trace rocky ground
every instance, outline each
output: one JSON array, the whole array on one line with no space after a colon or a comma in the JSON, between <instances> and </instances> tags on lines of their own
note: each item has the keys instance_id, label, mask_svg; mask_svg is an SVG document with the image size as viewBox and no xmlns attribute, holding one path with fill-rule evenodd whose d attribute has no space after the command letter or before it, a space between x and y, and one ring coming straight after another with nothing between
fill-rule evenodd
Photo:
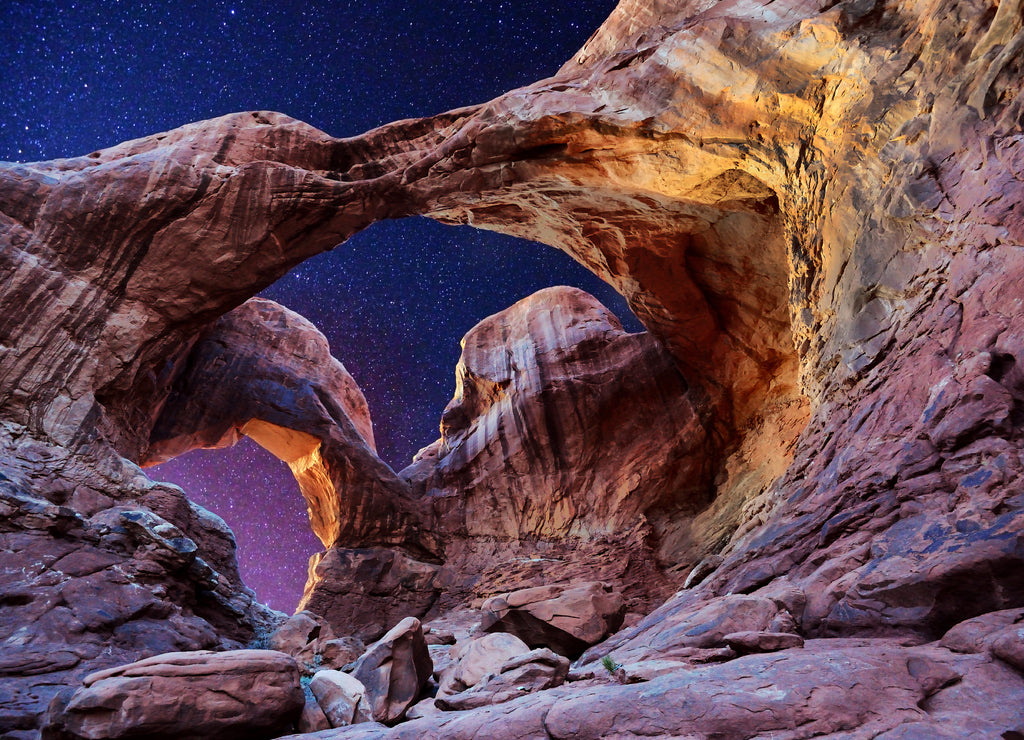
<instances>
[{"instance_id":1,"label":"rocky ground","mask_svg":"<svg viewBox=\"0 0 1024 740\"><path fill-rule=\"evenodd\" d=\"M276 112L235 113L69 160L0 166L0 730L5 738L371 737L1024 738L1024 328L1024 98L1024 17L1020 0L735 0L625 0L558 75L487 103L338 140ZM649 331L633 335L587 293L554 286L486 319L468 333L438 440L397 473L376 457L366 401L316 329L286 308L250 297L295 265L379 219L418 214L524 236L564 250L617 288ZM238 577L231 531L174 486L151 481L142 468L199 446L227 446L248 435L292 467L325 550L314 555L300 613L288 619L259 605Z\"/></svg>"}]
</instances>

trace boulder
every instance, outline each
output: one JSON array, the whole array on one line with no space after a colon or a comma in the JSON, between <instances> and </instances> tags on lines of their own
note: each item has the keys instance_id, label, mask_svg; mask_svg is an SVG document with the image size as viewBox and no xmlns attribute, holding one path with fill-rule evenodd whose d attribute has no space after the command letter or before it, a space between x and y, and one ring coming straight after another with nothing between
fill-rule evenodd
<instances>
[{"instance_id":1,"label":"boulder","mask_svg":"<svg viewBox=\"0 0 1024 740\"><path fill-rule=\"evenodd\" d=\"M583 655L580 663L584 664L599 660L603 655L611 651L619 661L627 664L644 660L667 658L683 658L701 662L734 656L734 652L726 645L725 636L743 632L766 633L785 608L774 599L752 595L735 594L701 601L688 589L654 611L634 627L619 634Z\"/></svg>"},{"instance_id":2,"label":"boulder","mask_svg":"<svg viewBox=\"0 0 1024 740\"><path fill-rule=\"evenodd\" d=\"M988 650L993 640L1007 629L1024 622L1024 609L1017 608L992 612L963 621L949 629L940 641L940 645L950 650L963 653L980 653Z\"/></svg>"},{"instance_id":3,"label":"boulder","mask_svg":"<svg viewBox=\"0 0 1024 740\"><path fill-rule=\"evenodd\" d=\"M778 633L763 631L746 631L727 634L723 637L723 641L739 655L752 653L773 652L786 649L802 647L804 643L803 638L799 635L791 633Z\"/></svg>"},{"instance_id":4,"label":"boulder","mask_svg":"<svg viewBox=\"0 0 1024 740\"><path fill-rule=\"evenodd\" d=\"M522 590L490 598L484 602L482 607L490 616L483 626L488 631L501 631L515 634L531 647L546 646L564 655L576 657L588 646L596 643L617 629L622 623L625 612L625 605L621 597L605 585L598 583L587 583L570 588L559 586L544 586Z\"/></svg>"},{"instance_id":5,"label":"boulder","mask_svg":"<svg viewBox=\"0 0 1024 740\"><path fill-rule=\"evenodd\" d=\"M329 723L330 727L342 727L372 720L365 700L366 690L364 686L357 678L340 671L328 669L319 671L314 675L310 683L310 689Z\"/></svg>"},{"instance_id":6,"label":"boulder","mask_svg":"<svg viewBox=\"0 0 1024 740\"><path fill-rule=\"evenodd\" d=\"M1024 674L1024 626L1016 626L999 632L991 644L991 650L993 655L1009 664Z\"/></svg>"},{"instance_id":7,"label":"boulder","mask_svg":"<svg viewBox=\"0 0 1024 740\"><path fill-rule=\"evenodd\" d=\"M341 637L327 640L321 643L317 654L323 667L340 670L357 660L364 652L366 647L362 641L354 637Z\"/></svg>"},{"instance_id":8,"label":"boulder","mask_svg":"<svg viewBox=\"0 0 1024 740\"><path fill-rule=\"evenodd\" d=\"M439 695L456 694L474 686L486 675L500 673L505 662L511 659L530 652L530 647L517 637L511 634L498 632L490 634L455 646L451 650L452 664L443 671L440 678Z\"/></svg>"},{"instance_id":9,"label":"boulder","mask_svg":"<svg viewBox=\"0 0 1024 740\"><path fill-rule=\"evenodd\" d=\"M299 669L292 658L280 652L264 650L238 650L219 653L208 651L164 654L126 665L90 674L51 723L52 729L64 733L65 737L84 740L151 737L189 739L207 737L243 740L247 738L273 738L288 730L301 715L305 701L299 682Z\"/></svg>"},{"instance_id":10,"label":"boulder","mask_svg":"<svg viewBox=\"0 0 1024 740\"><path fill-rule=\"evenodd\" d=\"M566 658L542 647L514 657L504 662L496 672L482 677L480 681L466 690L453 695L438 696L435 703L438 708L447 711L473 709L494 704L500 704L532 692L559 686L564 682L569 672L570 664Z\"/></svg>"},{"instance_id":11,"label":"boulder","mask_svg":"<svg viewBox=\"0 0 1024 740\"><path fill-rule=\"evenodd\" d=\"M301 733L311 733L323 730L331 729L331 724L316 699L307 697L306 701L301 714L296 724L296 729Z\"/></svg>"},{"instance_id":12,"label":"boulder","mask_svg":"<svg viewBox=\"0 0 1024 740\"><path fill-rule=\"evenodd\" d=\"M273 650L284 652L295 657L307 650L315 641L321 638L328 639L332 636L326 623L319 616L307 611L300 611L287 618L268 638L268 647Z\"/></svg>"},{"instance_id":13,"label":"boulder","mask_svg":"<svg viewBox=\"0 0 1024 740\"><path fill-rule=\"evenodd\" d=\"M294 657L304 675L312 675L323 663L323 653L326 643L334 637L329 625L322 618L308 611L299 611L283 622L268 638L267 645L270 649L286 653Z\"/></svg>"},{"instance_id":14,"label":"boulder","mask_svg":"<svg viewBox=\"0 0 1024 740\"><path fill-rule=\"evenodd\" d=\"M411 616L402 620L379 640L371 645L355 664L352 670L352 676L361 682L366 690L363 701L367 702L372 720L386 724L392 724L402 719L407 709L417 701L433 670L433 666L419 620Z\"/></svg>"}]
</instances>

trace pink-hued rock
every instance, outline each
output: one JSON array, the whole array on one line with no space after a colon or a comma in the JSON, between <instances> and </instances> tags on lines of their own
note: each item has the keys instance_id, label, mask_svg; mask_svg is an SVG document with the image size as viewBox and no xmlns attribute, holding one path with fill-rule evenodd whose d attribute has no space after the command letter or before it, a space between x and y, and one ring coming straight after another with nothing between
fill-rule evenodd
<instances>
[{"instance_id":1,"label":"pink-hued rock","mask_svg":"<svg viewBox=\"0 0 1024 740\"><path fill-rule=\"evenodd\" d=\"M291 727L302 711L304 700L297 666L292 658L276 651L245 650L220 653L206 651L166 654L89 675L63 708L53 719L56 729L68 737L89 740L148 737L173 738L219 737L226 738L272 738Z\"/></svg>"},{"instance_id":2,"label":"pink-hued rock","mask_svg":"<svg viewBox=\"0 0 1024 740\"><path fill-rule=\"evenodd\" d=\"M997 737L1021 725L1020 705L1012 703L1024 696L1024 678L1010 669L974 656L964 656L930 646L906 647L889 640L846 640L810 640L803 650L746 656L726 663L669 672L642 683L584 682L532 693L504 704L455 713L442 712L392 728L371 727L345 734L322 733L317 740L349 740L435 738L512 740L525 737L592 738L615 736L756 738L769 736L798 738L867 736L891 738L936 737ZM980 696L1003 696L1004 703L977 703Z\"/></svg>"},{"instance_id":3,"label":"pink-hued rock","mask_svg":"<svg viewBox=\"0 0 1024 740\"><path fill-rule=\"evenodd\" d=\"M435 700L436 706L444 711L459 711L503 703L533 692L549 689L563 684L569 671L570 664L568 659L545 648L539 648L507 659L492 673L482 676L480 680L464 690L454 694L439 695Z\"/></svg>"},{"instance_id":4,"label":"pink-hued rock","mask_svg":"<svg viewBox=\"0 0 1024 740\"><path fill-rule=\"evenodd\" d=\"M492 633L458 644L451 649L452 663L441 672L439 680L439 695L447 695L459 693L476 685L487 675L500 673L502 667L507 660L529 653L530 649L524 642L514 635L505 633Z\"/></svg>"},{"instance_id":5,"label":"pink-hued rock","mask_svg":"<svg viewBox=\"0 0 1024 740\"><path fill-rule=\"evenodd\" d=\"M363 684L356 678L340 671L328 669L319 671L314 675L309 685L312 692L330 727L342 727L363 722L371 721L370 711L365 700L366 690Z\"/></svg>"},{"instance_id":6,"label":"pink-hued rock","mask_svg":"<svg viewBox=\"0 0 1024 740\"><path fill-rule=\"evenodd\" d=\"M138 457L143 465L157 464L194 448L230 447L246 434L290 466L307 503L313 531L328 548L344 534L351 545L384 527L394 537L405 487L376 456L369 410L361 391L340 362L331 356L326 338L304 318L271 300L253 298L232 310L201 332L182 361L169 393L154 410L148 439Z\"/></svg>"},{"instance_id":7,"label":"pink-hued rock","mask_svg":"<svg viewBox=\"0 0 1024 740\"><path fill-rule=\"evenodd\" d=\"M766 631L783 608L775 600L756 596L732 595L700 603L687 591L682 596L667 603L649 615L637 625L620 633L585 653L580 662L586 663L598 660L606 653L613 652L617 661L628 662L652 659L691 656L694 650L718 649L726 646L726 636L734 633Z\"/></svg>"},{"instance_id":8,"label":"pink-hued rock","mask_svg":"<svg viewBox=\"0 0 1024 740\"><path fill-rule=\"evenodd\" d=\"M344 631L363 641L376 640L398 621L407 616L422 617L436 601L438 588L435 581L438 565L418 560L403 552L390 548L363 548L355 549L334 547L310 558L307 582L299 607L320 614L339 632Z\"/></svg>"},{"instance_id":9,"label":"pink-hued rock","mask_svg":"<svg viewBox=\"0 0 1024 740\"><path fill-rule=\"evenodd\" d=\"M691 505L705 496L704 431L687 395L686 384L670 357L649 334L626 334L615 317L589 294L574 288L558 287L543 290L480 322L462 339L462 353L456 370L456 392L441 418L441 439L424 454L425 459L402 474L428 489L450 497L457 491L460 507L442 512L441 527L478 536L557 539L572 535L593 536L633 526L640 516L656 506ZM643 423L648 433L636 435L637 425Z\"/></svg>"},{"instance_id":10,"label":"pink-hued rock","mask_svg":"<svg viewBox=\"0 0 1024 740\"><path fill-rule=\"evenodd\" d=\"M562 586L541 586L492 597L483 603L482 608L488 616L483 625L488 631L502 631L517 635L532 647L547 646L562 654L576 655L585 647L596 643L619 628L625 612L625 605L620 595L604 584L586 583L567 588Z\"/></svg>"},{"instance_id":11,"label":"pink-hued rock","mask_svg":"<svg viewBox=\"0 0 1024 740\"><path fill-rule=\"evenodd\" d=\"M1019 671L1024 672L1024 626L1016 626L1002 631L996 635L991 644L991 651L994 656L1004 661Z\"/></svg>"},{"instance_id":12,"label":"pink-hued rock","mask_svg":"<svg viewBox=\"0 0 1024 740\"><path fill-rule=\"evenodd\" d=\"M331 729L331 724L325 714L316 700L307 698L301 714L296 723L296 729L299 733L306 734Z\"/></svg>"},{"instance_id":13,"label":"pink-hued rock","mask_svg":"<svg viewBox=\"0 0 1024 740\"><path fill-rule=\"evenodd\" d=\"M320 616L307 611L299 611L287 619L273 631L267 640L267 648L291 655L296 661L304 675L311 676L320 669L341 669L361 656L365 650L365 644L356 637L348 637L338 638L334 637L329 624Z\"/></svg>"},{"instance_id":14,"label":"pink-hued rock","mask_svg":"<svg viewBox=\"0 0 1024 740\"><path fill-rule=\"evenodd\" d=\"M802 647L805 640L799 635L791 633L766 632L760 631L745 631L727 634L723 638L724 642L738 654L742 655L751 653L770 652Z\"/></svg>"},{"instance_id":15,"label":"pink-hued rock","mask_svg":"<svg viewBox=\"0 0 1024 740\"><path fill-rule=\"evenodd\" d=\"M1018 608L992 612L961 622L950 629L940 640L940 645L952 651L964 653L982 653L987 651L995 637L1004 631L1024 622L1024 609Z\"/></svg>"},{"instance_id":16,"label":"pink-hued rock","mask_svg":"<svg viewBox=\"0 0 1024 740\"><path fill-rule=\"evenodd\" d=\"M433 672L433 666L419 620L409 617L398 623L368 649L352 668L351 675L365 686L366 691L361 703L365 703L373 720L386 724L392 724L402 719L407 709L417 702L423 689Z\"/></svg>"}]
</instances>

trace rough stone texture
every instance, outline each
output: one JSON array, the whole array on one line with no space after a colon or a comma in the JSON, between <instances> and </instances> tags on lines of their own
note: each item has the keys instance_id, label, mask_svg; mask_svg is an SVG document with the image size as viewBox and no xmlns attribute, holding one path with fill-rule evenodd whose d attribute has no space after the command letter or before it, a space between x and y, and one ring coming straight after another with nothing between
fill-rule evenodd
<instances>
[{"instance_id":1,"label":"rough stone texture","mask_svg":"<svg viewBox=\"0 0 1024 740\"><path fill-rule=\"evenodd\" d=\"M298 668L292 658L276 651L247 650L216 653L205 651L166 654L89 675L63 708L53 711L52 729L63 737L86 740L147 737L192 739L215 736L229 739L272 738L291 728L305 705Z\"/></svg>"},{"instance_id":2,"label":"rough stone texture","mask_svg":"<svg viewBox=\"0 0 1024 740\"><path fill-rule=\"evenodd\" d=\"M319 645L317 654L323 667L341 669L357 660L365 651L366 645L358 638L350 637L327 640Z\"/></svg>"},{"instance_id":3,"label":"rough stone texture","mask_svg":"<svg viewBox=\"0 0 1024 740\"><path fill-rule=\"evenodd\" d=\"M374 721L390 724L402 719L407 709L419 700L422 691L433 671L433 667L420 622L416 618L408 617L397 624L369 648L352 668L351 675L365 686L364 700Z\"/></svg>"},{"instance_id":4,"label":"rough stone texture","mask_svg":"<svg viewBox=\"0 0 1024 740\"><path fill-rule=\"evenodd\" d=\"M981 653L987 651L995 637L1006 629L1011 628L1024 622L1024 609L1015 609L992 612L962 622L951 628L940 640L940 645L952 651L966 653Z\"/></svg>"},{"instance_id":5,"label":"rough stone texture","mask_svg":"<svg viewBox=\"0 0 1024 740\"><path fill-rule=\"evenodd\" d=\"M376 640L392 625L406 616L423 617L436 602L439 589L434 580L439 566L417 560L394 548L373 548L355 549L334 547L312 556L309 563L309 575L299 607L322 614L327 621L365 641Z\"/></svg>"},{"instance_id":6,"label":"rough stone texture","mask_svg":"<svg viewBox=\"0 0 1024 740\"><path fill-rule=\"evenodd\" d=\"M331 356L326 338L304 318L269 300L254 298L224 315L199 334L187 355L181 358L170 392L157 407L147 445L138 458L143 465L157 464L192 449L231 446L246 434L290 466L306 499L312 528L327 549L342 537L351 546L371 531L394 537L402 529L400 500L406 489L376 456L368 407L360 389L339 361Z\"/></svg>"},{"instance_id":7,"label":"rough stone texture","mask_svg":"<svg viewBox=\"0 0 1024 740\"><path fill-rule=\"evenodd\" d=\"M402 475L435 500L436 529L466 537L552 540L583 536L590 538L629 529L653 510L694 510L707 499L709 470L705 456L706 434L688 396L686 384L670 356L650 334L625 334L617 318L591 296L572 287L545 289L480 322L465 335L456 374L456 392L441 418L442 439L424 450ZM636 435L637 425L643 424L649 433Z\"/></svg>"},{"instance_id":8,"label":"rough stone texture","mask_svg":"<svg viewBox=\"0 0 1024 740\"><path fill-rule=\"evenodd\" d=\"M991 644L991 651L994 656L1004 661L1019 671L1024 672L1024 627L1014 627L1002 631L996 635Z\"/></svg>"},{"instance_id":9,"label":"rough stone texture","mask_svg":"<svg viewBox=\"0 0 1024 740\"><path fill-rule=\"evenodd\" d=\"M313 733L323 730L331 729L331 725L322 709L315 698L307 697L301 714L296 723L296 731L301 734Z\"/></svg>"},{"instance_id":10,"label":"rough stone texture","mask_svg":"<svg viewBox=\"0 0 1024 740\"><path fill-rule=\"evenodd\" d=\"M711 600L703 605L684 591L682 596L672 600L650 614L635 627L625 630L584 654L580 662L585 664L596 660L613 650L618 661L634 661L692 655L694 650L711 649L725 647L725 635L740 632L755 632L766 631L782 608L775 600L753 596L733 595Z\"/></svg>"},{"instance_id":11,"label":"rough stone texture","mask_svg":"<svg viewBox=\"0 0 1024 740\"><path fill-rule=\"evenodd\" d=\"M330 727L336 728L364 722L371 721L370 713L365 700L366 690L364 686L357 678L340 671L328 669L319 671L313 677L309 686Z\"/></svg>"},{"instance_id":12,"label":"rough stone texture","mask_svg":"<svg viewBox=\"0 0 1024 740\"><path fill-rule=\"evenodd\" d=\"M466 690L450 695L439 695L435 700L435 705L444 711L459 711L503 703L532 692L553 688L563 684L570 669L569 660L545 648L540 648L510 658L502 663L493 673L485 675Z\"/></svg>"},{"instance_id":13,"label":"rough stone texture","mask_svg":"<svg viewBox=\"0 0 1024 740\"><path fill-rule=\"evenodd\" d=\"M41 714L63 686L78 686L85 674L167 652L236 647L271 628L282 616L254 603L254 595L239 583L234 557L234 541L222 520L189 502L178 487L151 483L138 468L102 454L73 454L0 427L5 465L0 472L0 686L0 732L28 731L38 726ZM118 505L103 490L131 499L131 503ZM54 468L63 470L65 477L53 476ZM76 480L83 481L69 489L62 486ZM201 550L209 562L195 555Z\"/></svg>"},{"instance_id":14,"label":"rough stone texture","mask_svg":"<svg viewBox=\"0 0 1024 740\"><path fill-rule=\"evenodd\" d=\"M450 649L450 656L452 661L440 674L438 695L447 695L459 693L478 684L486 675L500 673L503 665L508 660L530 652L529 646L517 637L506 633L493 633L465 642Z\"/></svg>"},{"instance_id":15,"label":"rough stone texture","mask_svg":"<svg viewBox=\"0 0 1024 740\"><path fill-rule=\"evenodd\" d=\"M1024 727L1020 698L1024 696L1024 677L976 656L959 655L935 646L905 647L890 640L810 640L804 649L743 657L727 663L665 673L652 680L634 684L581 682L531 694L501 705L462 712L432 715L391 728L373 727L341 733L325 732L310 736L323 740L367 740L371 738L467 739L485 737L497 740L532 738L669 737L774 738L851 737L997 737ZM1004 702L974 703L985 695L1000 695Z\"/></svg>"},{"instance_id":16,"label":"rough stone texture","mask_svg":"<svg viewBox=\"0 0 1024 740\"><path fill-rule=\"evenodd\" d=\"M118 629L133 652L155 640L185 640L184 621L215 636L251 634L258 616L234 577L225 533L171 488L152 485L125 459L141 462L172 393L203 394L187 385L188 358L212 323L299 262L378 219L417 214L533 238L564 250L621 291L650 334L621 337L596 307L576 304L585 322L523 303L505 317L528 325L508 345L516 365L469 341L458 396L445 418L441 442L399 477L380 467L340 416L306 442L325 445L339 427L350 430L335 464L363 460L348 507L322 501L346 539L327 548L386 550L436 568L427 600L424 578L402 596L437 614L474 599L574 578L620 582L631 610L645 612L699 563L718 563L699 581L587 656L728 661L694 669L710 693L670 675L634 686L564 687L443 721L451 736L584 735L619 717L623 732L822 733L959 736L1021 733L1019 673L985 651L927 660L956 666L961 682L936 690L939 675L903 647L880 658L866 647L809 649L729 660L723 637L734 631L794 631L807 638L892 635L927 642L967 619L1024 606L1024 465L1020 455L1024 417L1024 138L1024 31L1020 0L677 0L623 0L608 21L557 75L487 103L338 140L277 113L237 113L69 160L0 166L0 406L9 602L18 625L4 617L5 658L16 679L3 699L5 730L25 731L57 687ZM595 412L604 393L652 390L629 379L649 371L678 388L661 402L681 410L670 450L644 446L663 434L624 415L598 435L643 428L623 449L674 457L604 463L578 444L576 410ZM624 352L607 389L566 385L529 400L544 385L520 349L535 344L575 359L582 380L602 364L586 348ZM581 496L570 466L589 459L602 496ZM505 407L543 425L490 434ZM503 439L547 445L524 456L494 457ZM619 469L662 471L649 481L616 478ZM92 606L101 593L118 606L113 621ZM1008 657L1016 653L1005 634L985 644ZM684 469L697 475L676 489L664 483ZM579 342L558 340L559 327L573 327ZM677 698L667 718L657 694ZM49 568L76 549L66 572ZM526 474L536 499L514 485Z\"/></svg>"},{"instance_id":17,"label":"rough stone texture","mask_svg":"<svg viewBox=\"0 0 1024 740\"><path fill-rule=\"evenodd\" d=\"M322 617L307 611L298 611L283 622L270 634L266 641L268 649L283 652L293 657L304 675L313 675L319 667L330 668L343 666L361 655L364 647L360 641L350 638L334 638L329 625ZM336 665L339 661L343 661L340 665Z\"/></svg>"},{"instance_id":18,"label":"rough stone texture","mask_svg":"<svg viewBox=\"0 0 1024 740\"><path fill-rule=\"evenodd\" d=\"M773 652L788 649L802 647L804 643L803 637L792 633L747 631L728 634L723 637L725 643L739 655L760 652Z\"/></svg>"},{"instance_id":19,"label":"rough stone texture","mask_svg":"<svg viewBox=\"0 0 1024 740\"><path fill-rule=\"evenodd\" d=\"M498 622L503 622L510 628L505 631L512 631L512 615L524 612L537 619L572 636L584 644L592 645L616 631L621 626L625 611L625 605L620 595L607 585L599 583L584 583L568 588L557 586L545 586L522 590L493 597L483 603L482 609L489 613L493 621L490 625L485 622L484 629L493 629Z\"/></svg>"}]
</instances>

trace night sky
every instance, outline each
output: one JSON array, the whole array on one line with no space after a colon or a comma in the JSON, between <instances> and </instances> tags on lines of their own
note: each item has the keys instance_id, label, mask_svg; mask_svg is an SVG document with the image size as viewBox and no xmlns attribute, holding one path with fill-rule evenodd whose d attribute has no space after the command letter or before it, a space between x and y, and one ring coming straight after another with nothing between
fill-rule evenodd
<instances>
[{"instance_id":1,"label":"night sky","mask_svg":"<svg viewBox=\"0 0 1024 740\"><path fill-rule=\"evenodd\" d=\"M0 32L0 160L31 161L78 155L199 120L241 110L276 110L305 121L333 135L347 137L396 119L428 115L486 100L554 73L586 40L614 8L616 0L495 0L339 2L178 2L6 0ZM453 392L460 337L478 321L543 287L568 283L592 292L622 318L628 309L615 292L555 249L465 227L449 227L418 218L376 224L331 252L307 261L261 294L307 316L322 332L369 399L380 456L397 470L407 465L416 451L436 439L440 414ZM321 547L310 531L301 495L286 466L247 440L228 451L196 451L149 471L152 478L179 483L193 500L223 516L237 536L242 577L271 607L293 611L304 583L306 559Z\"/></svg>"}]
</instances>

